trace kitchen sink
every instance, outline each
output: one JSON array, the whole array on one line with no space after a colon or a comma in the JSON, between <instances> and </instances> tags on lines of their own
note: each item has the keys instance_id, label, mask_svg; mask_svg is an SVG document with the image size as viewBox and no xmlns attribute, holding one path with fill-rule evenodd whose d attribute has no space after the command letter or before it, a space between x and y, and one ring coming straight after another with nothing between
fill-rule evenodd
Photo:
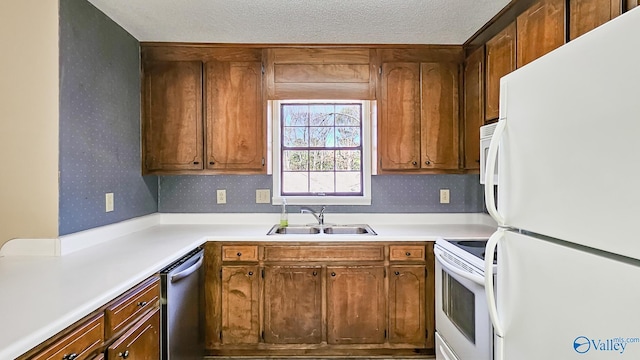
<instances>
[{"instance_id":1,"label":"kitchen sink","mask_svg":"<svg viewBox=\"0 0 640 360\"><path fill-rule=\"evenodd\" d=\"M363 224L358 224L354 225L294 225L283 227L279 225L274 225L266 235L314 235L318 234L320 235L324 234L331 235L377 235L369 225Z\"/></svg>"}]
</instances>

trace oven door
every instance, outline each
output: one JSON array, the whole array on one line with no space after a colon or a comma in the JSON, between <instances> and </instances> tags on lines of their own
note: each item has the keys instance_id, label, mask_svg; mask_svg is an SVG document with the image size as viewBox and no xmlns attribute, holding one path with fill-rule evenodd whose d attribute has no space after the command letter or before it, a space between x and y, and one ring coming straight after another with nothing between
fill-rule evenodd
<instances>
[{"instance_id":1,"label":"oven door","mask_svg":"<svg viewBox=\"0 0 640 360\"><path fill-rule=\"evenodd\" d=\"M477 272L471 267L465 264L458 258L453 256L439 248L435 248L436 260L436 329L439 335L449 346L458 360L493 360L493 333L484 291L484 282L482 274Z\"/></svg>"}]
</instances>

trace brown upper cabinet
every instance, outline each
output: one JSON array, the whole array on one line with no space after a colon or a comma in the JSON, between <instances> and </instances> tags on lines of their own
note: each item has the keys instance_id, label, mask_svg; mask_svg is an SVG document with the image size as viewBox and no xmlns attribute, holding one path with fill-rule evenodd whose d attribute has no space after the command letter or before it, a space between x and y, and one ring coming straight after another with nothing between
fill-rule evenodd
<instances>
[{"instance_id":1,"label":"brown upper cabinet","mask_svg":"<svg viewBox=\"0 0 640 360\"><path fill-rule=\"evenodd\" d=\"M166 45L143 47L143 150L143 174L205 174L228 173L262 173L267 170L265 164L266 150L266 122L263 90L262 50L250 48L215 48Z\"/></svg>"},{"instance_id":2,"label":"brown upper cabinet","mask_svg":"<svg viewBox=\"0 0 640 360\"><path fill-rule=\"evenodd\" d=\"M543 0L534 4L517 17L517 69L557 48L563 45L565 41L565 0Z\"/></svg>"},{"instance_id":3,"label":"brown upper cabinet","mask_svg":"<svg viewBox=\"0 0 640 360\"><path fill-rule=\"evenodd\" d=\"M400 171L423 172L456 170L460 168L459 151L459 100L460 78L459 74L462 52L456 48L451 48L444 51L418 52L385 50L381 50L381 62L378 113L378 149L379 167L381 171Z\"/></svg>"},{"instance_id":4,"label":"brown upper cabinet","mask_svg":"<svg viewBox=\"0 0 640 360\"><path fill-rule=\"evenodd\" d=\"M202 107L202 63L198 61L151 61L144 64L143 127L143 173L150 173L162 171L199 170L203 168L203 130Z\"/></svg>"},{"instance_id":5,"label":"brown upper cabinet","mask_svg":"<svg viewBox=\"0 0 640 360\"><path fill-rule=\"evenodd\" d=\"M207 157L206 168L213 170L240 170L261 172L264 168L266 135L263 109L262 86L262 63L258 61L250 62L212 61L205 64L206 108L206 121Z\"/></svg>"},{"instance_id":6,"label":"brown upper cabinet","mask_svg":"<svg viewBox=\"0 0 640 360\"><path fill-rule=\"evenodd\" d=\"M570 19L569 24L569 33L570 41L591 30L620 15L622 7L621 0L569 0ZM627 5L635 6L633 0L628 0Z\"/></svg>"},{"instance_id":7,"label":"brown upper cabinet","mask_svg":"<svg viewBox=\"0 0 640 360\"><path fill-rule=\"evenodd\" d=\"M485 121L497 119L499 115L500 78L516 69L516 26L515 22L509 25L486 43L486 87L485 110Z\"/></svg>"},{"instance_id":8,"label":"brown upper cabinet","mask_svg":"<svg viewBox=\"0 0 640 360\"><path fill-rule=\"evenodd\" d=\"M479 145L480 128L484 123L484 74L485 55L484 46L481 46L470 54L467 58L464 65L464 168L467 170L479 170L480 166L480 154Z\"/></svg>"}]
</instances>

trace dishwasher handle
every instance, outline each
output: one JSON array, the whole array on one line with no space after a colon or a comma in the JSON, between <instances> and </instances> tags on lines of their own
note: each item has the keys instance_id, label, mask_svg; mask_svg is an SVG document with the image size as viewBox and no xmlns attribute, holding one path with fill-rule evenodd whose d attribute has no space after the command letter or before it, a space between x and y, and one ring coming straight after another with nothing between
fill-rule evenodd
<instances>
[{"instance_id":1,"label":"dishwasher handle","mask_svg":"<svg viewBox=\"0 0 640 360\"><path fill-rule=\"evenodd\" d=\"M171 283L175 283L181 280L182 279L187 277L197 270L202 266L204 255L200 255L200 257L196 263L184 270L179 272L180 273L175 274L170 277L170 281Z\"/></svg>"}]
</instances>

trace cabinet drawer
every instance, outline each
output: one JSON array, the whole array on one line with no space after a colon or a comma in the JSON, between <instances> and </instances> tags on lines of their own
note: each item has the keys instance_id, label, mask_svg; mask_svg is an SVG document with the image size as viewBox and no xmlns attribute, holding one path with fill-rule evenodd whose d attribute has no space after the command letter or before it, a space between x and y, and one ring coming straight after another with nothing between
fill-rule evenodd
<instances>
[{"instance_id":1,"label":"cabinet drawer","mask_svg":"<svg viewBox=\"0 0 640 360\"><path fill-rule=\"evenodd\" d=\"M103 344L104 324L104 318L101 313L95 317L80 325L70 333L47 347L32 358L32 360L56 360L66 358L72 358L80 360L85 359L99 348Z\"/></svg>"},{"instance_id":2,"label":"cabinet drawer","mask_svg":"<svg viewBox=\"0 0 640 360\"><path fill-rule=\"evenodd\" d=\"M383 246L376 246L354 245L352 246L275 246L265 247L264 254L266 261L384 261L384 253Z\"/></svg>"},{"instance_id":3,"label":"cabinet drawer","mask_svg":"<svg viewBox=\"0 0 640 360\"><path fill-rule=\"evenodd\" d=\"M222 261L258 261L258 246L246 245L241 245L237 246L222 246Z\"/></svg>"},{"instance_id":4,"label":"cabinet drawer","mask_svg":"<svg viewBox=\"0 0 640 360\"><path fill-rule=\"evenodd\" d=\"M148 313L107 348L107 359L111 360L130 359L147 359L151 360L156 359L160 359L160 322L159 309L157 308Z\"/></svg>"},{"instance_id":5,"label":"cabinet drawer","mask_svg":"<svg viewBox=\"0 0 640 360\"><path fill-rule=\"evenodd\" d=\"M390 261L423 261L425 258L425 247L416 245L391 245L390 248Z\"/></svg>"},{"instance_id":6,"label":"cabinet drawer","mask_svg":"<svg viewBox=\"0 0 640 360\"><path fill-rule=\"evenodd\" d=\"M107 340L124 329L137 318L151 309L157 306L160 294L159 289L159 278L153 278L143 283L129 292L117 299L108 306L105 311L106 317L106 329L105 333Z\"/></svg>"}]
</instances>

